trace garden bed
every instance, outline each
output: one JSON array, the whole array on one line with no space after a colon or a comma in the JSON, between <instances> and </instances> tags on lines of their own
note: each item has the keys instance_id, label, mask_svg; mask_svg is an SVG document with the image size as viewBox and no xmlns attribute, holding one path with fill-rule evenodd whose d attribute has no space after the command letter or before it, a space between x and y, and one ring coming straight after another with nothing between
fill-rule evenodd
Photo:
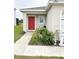
<instances>
[{"instance_id":1,"label":"garden bed","mask_svg":"<svg viewBox=\"0 0 79 59\"><path fill-rule=\"evenodd\" d=\"M33 34L31 39L29 43L29 45L54 45L55 41L54 40L54 35L51 31L50 33L46 28L40 28L36 29L36 30Z\"/></svg>"}]
</instances>

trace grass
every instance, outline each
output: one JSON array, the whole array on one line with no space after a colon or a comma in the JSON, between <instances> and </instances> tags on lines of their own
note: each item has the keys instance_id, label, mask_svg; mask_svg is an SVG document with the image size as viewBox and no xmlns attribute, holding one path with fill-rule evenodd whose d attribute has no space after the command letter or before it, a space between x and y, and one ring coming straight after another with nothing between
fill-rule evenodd
<instances>
[{"instance_id":1,"label":"grass","mask_svg":"<svg viewBox=\"0 0 79 59\"><path fill-rule=\"evenodd\" d=\"M14 26L14 43L20 38L22 38L20 37L24 34L23 31L23 25L21 24Z\"/></svg>"},{"instance_id":2,"label":"grass","mask_svg":"<svg viewBox=\"0 0 79 59\"><path fill-rule=\"evenodd\" d=\"M28 56L14 56L14 59L64 59L64 57L41 57L43 56L40 57L36 56L38 57L34 56L36 57Z\"/></svg>"}]
</instances>

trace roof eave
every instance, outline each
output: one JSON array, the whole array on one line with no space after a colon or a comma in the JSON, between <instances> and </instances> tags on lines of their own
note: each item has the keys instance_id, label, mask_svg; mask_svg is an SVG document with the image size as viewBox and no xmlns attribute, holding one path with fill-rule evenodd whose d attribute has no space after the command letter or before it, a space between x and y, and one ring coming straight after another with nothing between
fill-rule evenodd
<instances>
[{"instance_id":1,"label":"roof eave","mask_svg":"<svg viewBox=\"0 0 79 59\"><path fill-rule=\"evenodd\" d=\"M25 12L32 11L37 11L35 12L40 11L47 11L45 10L21 10L19 11L23 12L27 11Z\"/></svg>"}]
</instances>

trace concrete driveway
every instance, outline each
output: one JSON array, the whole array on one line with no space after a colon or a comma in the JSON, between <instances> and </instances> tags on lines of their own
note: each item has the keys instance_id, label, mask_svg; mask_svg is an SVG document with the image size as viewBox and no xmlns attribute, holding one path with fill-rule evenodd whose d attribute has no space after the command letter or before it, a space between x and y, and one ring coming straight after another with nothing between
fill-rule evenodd
<instances>
[{"instance_id":1,"label":"concrete driveway","mask_svg":"<svg viewBox=\"0 0 79 59\"><path fill-rule=\"evenodd\" d=\"M59 56L64 57L64 47L54 46L42 46L28 45L28 44L31 38L32 34L32 32L27 32L25 35L14 44L14 55L28 56L56 56L61 57Z\"/></svg>"}]
</instances>

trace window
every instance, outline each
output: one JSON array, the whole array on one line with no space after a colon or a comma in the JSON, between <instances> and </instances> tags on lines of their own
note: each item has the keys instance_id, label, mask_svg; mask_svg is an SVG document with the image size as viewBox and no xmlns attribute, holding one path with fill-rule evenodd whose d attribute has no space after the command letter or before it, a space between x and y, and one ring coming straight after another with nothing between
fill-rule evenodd
<instances>
[{"instance_id":1,"label":"window","mask_svg":"<svg viewBox=\"0 0 79 59\"><path fill-rule=\"evenodd\" d=\"M61 19L64 19L64 11L62 11L61 15Z\"/></svg>"},{"instance_id":2,"label":"window","mask_svg":"<svg viewBox=\"0 0 79 59\"><path fill-rule=\"evenodd\" d=\"M64 11L63 9L60 15L60 36L64 36Z\"/></svg>"},{"instance_id":3,"label":"window","mask_svg":"<svg viewBox=\"0 0 79 59\"><path fill-rule=\"evenodd\" d=\"M45 18L44 20L44 16L39 16L38 19L38 24L44 24Z\"/></svg>"},{"instance_id":4,"label":"window","mask_svg":"<svg viewBox=\"0 0 79 59\"><path fill-rule=\"evenodd\" d=\"M43 19L44 18L40 17L40 23L43 23Z\"/></svg>"},{"instance_id":5,"label":"window","mask_svg":"<svg viewBox=\"0 0 79 59\"><path fill-rule=\"evenodd\" d=\"M38 27L43 27L45 24L45 17L43 16L38 16Z\"/></svg>"},{"instance_id":6,"label":"window","mask_svg":"<svg viewBox=\"0 0 79 59\"><path fill-rule=\"evenodd\" d=\"M62 27L63 26L64 28L64 11L63 9L61 13L60 16L61 14L60 21L60 26Z\"/></svg>"}]
</instances>

